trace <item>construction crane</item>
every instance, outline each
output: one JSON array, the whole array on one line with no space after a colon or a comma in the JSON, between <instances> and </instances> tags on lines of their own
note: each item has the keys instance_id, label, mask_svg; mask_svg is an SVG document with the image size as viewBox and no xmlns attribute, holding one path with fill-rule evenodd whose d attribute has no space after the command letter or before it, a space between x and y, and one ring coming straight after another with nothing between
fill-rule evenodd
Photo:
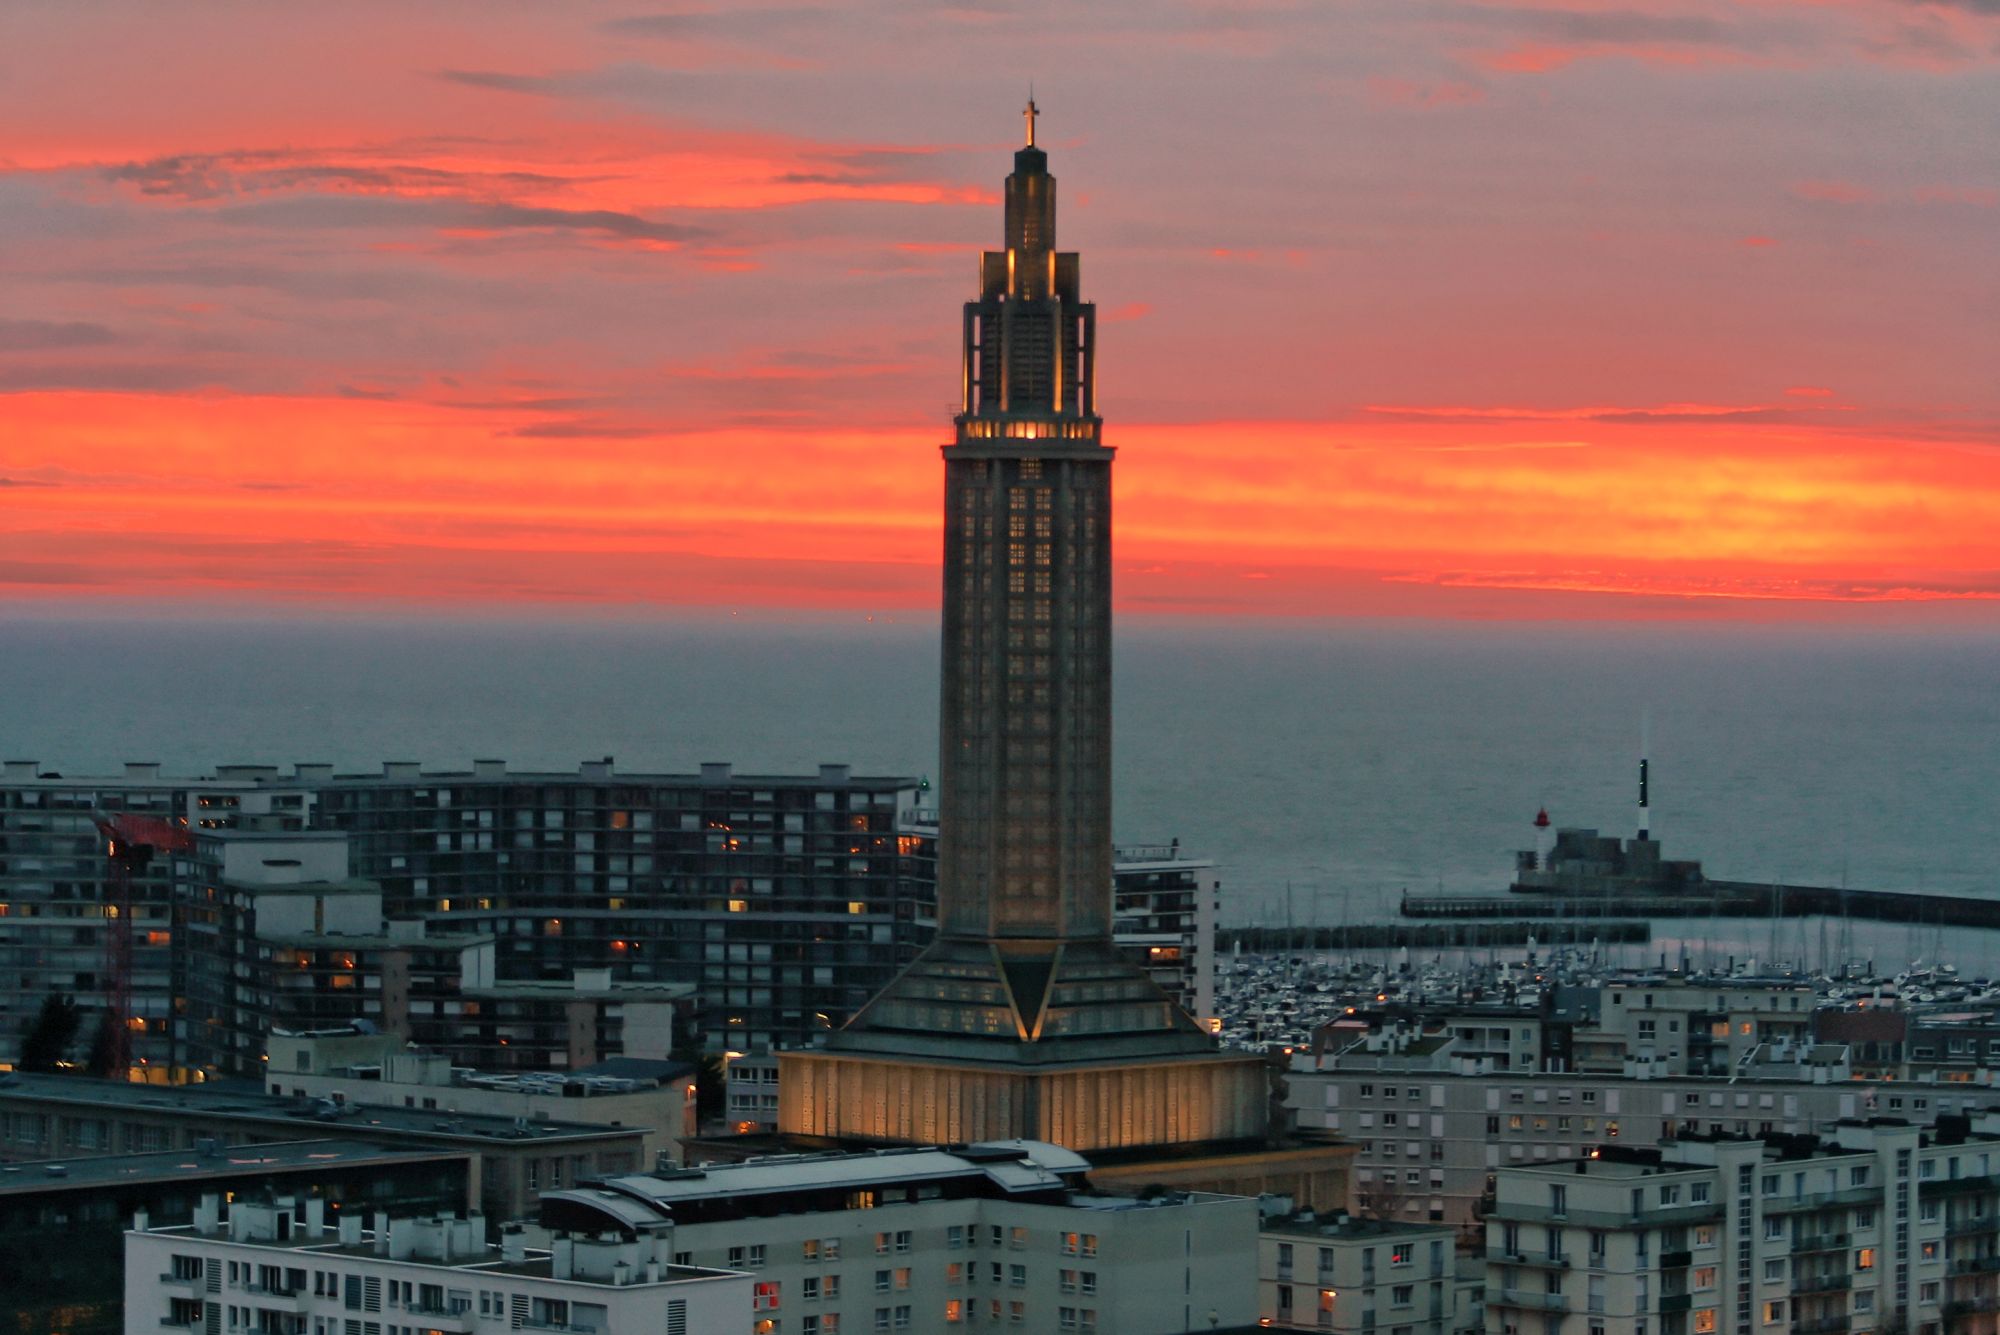
<instances>
[{"instance_id":1,"label":"construction crane","mask_svg":"<svg viewBox=\"0 0 2000 1335\"><path fill-rule=\"evenodd\" d=\"M133 882L148 869L156 852L191 852L194 840L184 821L137 813L115 813L93 810L91 819L104 841L109 870L106 880L103 985L106 1006L104 1059L108 1075L124 1078L131 1065L130 1025L132 1020Z\"/></svg>"}]
</instances>

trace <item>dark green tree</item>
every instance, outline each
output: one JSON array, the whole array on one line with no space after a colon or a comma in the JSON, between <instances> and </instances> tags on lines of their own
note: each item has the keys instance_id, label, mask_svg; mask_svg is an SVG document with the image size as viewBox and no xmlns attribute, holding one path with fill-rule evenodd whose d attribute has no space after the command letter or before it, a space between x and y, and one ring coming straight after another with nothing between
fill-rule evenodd
<instances>
[{"instance_id":1,"label":"dark green tree","mask_svg":"<svg viewBox=\"0 0 2000 1335\"><path fill-rule=\"evenodd\" d=\"M55 1073L66 1058L82 1024L82 1016L72 998L53 991L46 998L37 1016L25 1030L18 1069L27 1072Z\"/></svg>"},{"instance_id":2,"label":"dark green tree","mask_svg":"<svg viewBox=\"0 0 2000 1335\"><path fill-rule=\"evenodd\" d=\"M126 1078L120 1059L120 1031L122 1023L115 1013L106 1010L101 1016L92 1038L86 1062L86 1073L92 1076Z\"/></svg>"}]
</instances>

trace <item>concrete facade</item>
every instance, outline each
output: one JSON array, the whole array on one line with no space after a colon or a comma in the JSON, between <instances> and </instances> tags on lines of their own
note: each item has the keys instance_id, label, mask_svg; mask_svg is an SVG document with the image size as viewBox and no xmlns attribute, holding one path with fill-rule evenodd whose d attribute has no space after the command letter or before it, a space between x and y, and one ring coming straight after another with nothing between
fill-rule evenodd
<instances>
[{"instance_id":1,"label":"concrete facade","mask_svg":"<svg viewBox=\"0 0 2000 1335\"><path fill-rule=\"evenodd\" d=\"M1453 1229L1449 1227L1375 1220L1308 1211L1265 1216L1260 1225L1258 1256L1259 1319L1276 1328L1334 1331L1349 1335L1386 1331L1389 1335L1464 1335L1484 1329L1479 1298L1484 1272L1458 1266Z\"/></svg>"},{"instance_id":2,"label":"concrete facade","mask_svg":"<svg viewBox=\"0 0 2000 1335\"><path fill-rule=\"evenodd\" d=\"M349 1327L408 1335L425 1332L491 1335L524 1329L574 1335L736 1335L752 1327L749 1276L671 1264L671 1226L622 1243L559 1235L547 1250L531 1250L511 1240L489 1247L480 1218L392 1218L381 1212L371 1231L358 1216L331 1221L312 1199L281 1198L266 1205L238 1199L225 1212L213 1198L191 1226L155 1229L142 1220L127 1236L125 1335L157 1335L161 1330L213 1334L225 1330L271 1335L332 1335Z\"/></svg>"},{"instance_id":3,"label":"concrete facade","mask_svg":"<svg viewBox=\"0 0 2000 1335\"><path fill-rule=\"evenodd\" d=\"M1487 1330L1559 1335L1708 1335L1712 1332L1931 1332L1935 1335L1984 1335L1994 1329L2000 1282L2000 1114L1921 1125L1885 1120L1836 1124L1824 1137L1698 1137L1561 1165L1501 1169L1497 1177L1497 1200L1485 1227Z\"/></svg>"},{"instance_id":4,"label":"concrete facade","mask_svg":"<svg viewBox=\"0 0 2000 1335\"><path fill-rule=\"evenodd\" d=\"M1795 1067L1790 1078L1633 1078L1556 1073L1465 1075L1390 1058L1351 1056L1336 1069L1290 1072L1288 1100L1302 1128L1339 1136L1356 1146L1353 1206L1405 1219L1471 1225L1497 1171L1508 1167L1574 1161L1603 1146L1647 1145L1690 1130L1744 1134L1819 1132L1842 1118L1878 1115L1929 1117L1981 1108L1992 1098L1987 1090L1838 1080L1815 1081Z\"/></svg>"},{"instance_id":5,"label":"concrete facade","mask_svg":"<svg viewBox=\"0 0 2000 1335\"><path fill-rule=\"evenodd\" d=\"M566 1192L545 1199L543 1221L552 1228L641 1228L648 1219L672 1216L677 1262L750 1271L761 1313L781 1332L940 1331L967 1328L1108 1335L1151 1335L1247 1327L1255 1321L1256 1200L1170 1191L1145 1200L1098 1195L1085 1186L1086 1161L1053 1145L1018 1142L961 1149L784 1156L678 1174L610 1181L603 1192Z\"/></svg>"}]
</instances>

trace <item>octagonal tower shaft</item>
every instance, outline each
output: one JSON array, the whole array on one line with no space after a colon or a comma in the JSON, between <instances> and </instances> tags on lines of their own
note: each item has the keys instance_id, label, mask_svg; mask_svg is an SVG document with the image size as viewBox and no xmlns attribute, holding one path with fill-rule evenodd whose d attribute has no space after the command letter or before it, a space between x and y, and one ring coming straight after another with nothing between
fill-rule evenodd
<instances>
[{"instance_id":1,"label":"octagonal tower shaft","mask_svg":"<svg viewBox=\"0 0 2000 1335\"><path fill-rule=\"evenodd\" d=\"M1043 150L1031 144L1018 151L1005 188L1005 248L981 255L979 293L963 312L963 403L953 443L946 445L941 723L939 922L943 936L1027 942L1108 941L1111 935L1110 735L1111 450L1104 446L1095 409L1094 306L1080 299L1078 256L1056 250L1056 185Z\"/></svg>"}]
</instances>

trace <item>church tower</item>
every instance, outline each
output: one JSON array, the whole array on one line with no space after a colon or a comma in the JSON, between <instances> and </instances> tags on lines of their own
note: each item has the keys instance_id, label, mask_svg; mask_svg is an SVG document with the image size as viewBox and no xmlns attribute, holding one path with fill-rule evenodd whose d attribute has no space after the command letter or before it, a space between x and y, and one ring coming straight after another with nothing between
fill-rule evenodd
<instances>
[{"instance_id":1,"label":"church tower","mask_svg":"<svg viewBox=\"0 0 2000 1335\"><path fill-rule=\"evenodd\" d=\"M962 311L962 401L952 442L945 445L938 940L819 1050L781 1055L780 1129L794 1134L925 1143L1030 1136L1078 1149L1241 1138L1262 1131L1266 1111L1261 1061L1217 1051L1211 1037L1112 945L1110 621L1112 462L1096 407L1096 310L1082 298L1078 255L1056 249L1057 193L1029 102L1026 137L1005 184L1003 248L981 255L977 293Z\"/></svg>"}]
</instances>

